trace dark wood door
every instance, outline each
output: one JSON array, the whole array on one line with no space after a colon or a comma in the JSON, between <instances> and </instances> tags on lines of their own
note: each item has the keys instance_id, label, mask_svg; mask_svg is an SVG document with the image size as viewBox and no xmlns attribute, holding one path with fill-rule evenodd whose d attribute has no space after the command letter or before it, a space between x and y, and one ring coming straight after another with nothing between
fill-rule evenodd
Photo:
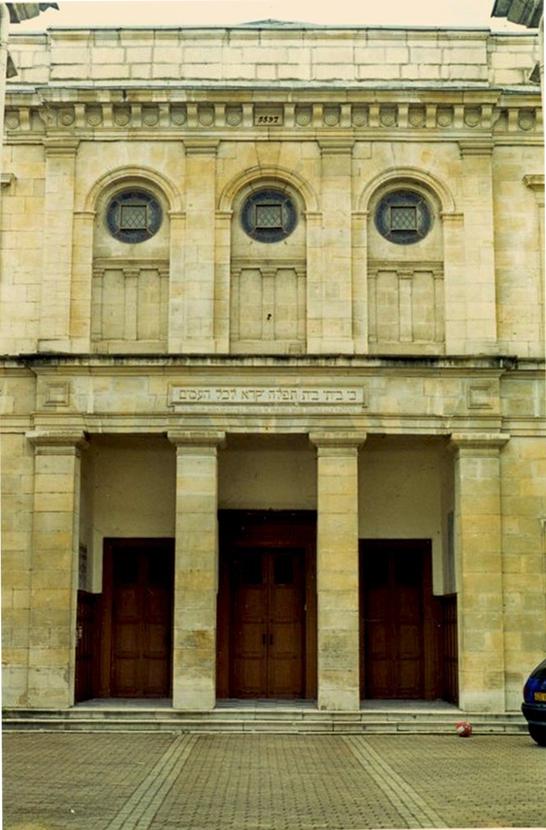
<instances>
[{"instance_id":1,"label":"dark wood door","mask_svg":"<svg viewBox=\"0 0 546 830\"><path fill-rule=\"evenodd\" d=\"M362 589L364 694L365 698L388 699L425 699L435 696L437 680L434 676L436 663L435 628L431 582L430 546L428 542L395 542L389 543L364 543L363 548L361 574Z\"/></svg>"},{"instance_id":2,"label":"dark wood door","mask_svg":"<svg viewBox=\"0 0 546 830\"><path fill-rule=\"evenodd\" d=\"M133 542L125 541L109 545L104 570L111 575L111 592L109 694L116 697L137 697L142 698L169 697L171 688L171 657L172 605L174 558L172 543L148 541Z\"/></svg>"},{"instance_id":3,"label":"dark wood door","mask_svg":"<svg viewBox=\"0 0 546 830\"><path fill-rule=\"evenodd\" d=\"M288 550L274 551L248 549L234 553L230 566L232 606L231 615L231 647L232 659L230 684L231 696L241 698L291 698L304 696L304 633L303 592L304 560L303 551Z\"/></svg>"},{"instance_id":4,"label":"dark wood door","mask_svg":"<svg viewBox=\"0 0 546 830\"><path fill-rule=\"evenodd\" d=\"M96 682L96 660L100 641L99 637L100 603L101 597L79 589L77 597L77 632L75 678L75 701L80 702L93 698L95 694Z\"/></svg>"}]
</instances>

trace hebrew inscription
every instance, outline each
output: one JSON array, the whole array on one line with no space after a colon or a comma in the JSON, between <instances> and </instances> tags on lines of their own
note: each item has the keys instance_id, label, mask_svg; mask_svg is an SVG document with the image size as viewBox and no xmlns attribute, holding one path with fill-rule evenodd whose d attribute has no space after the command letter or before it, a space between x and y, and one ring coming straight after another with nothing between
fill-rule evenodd
<instances>
[{"instance_id":1,"label":"hebrew inscription","mask_svg":"<svg viewBox=\"0 0 546 830\"><path fill-rule=\"evenodd\" d=\"M338 411L349 412L359 412L366 406L363 387L260 386L175 386L171 388L171 403L177 411L226 407L231 411L239 407L245 412L249 408L270 411L299 411L334 412Z\"/></svg>"}]
</instances>

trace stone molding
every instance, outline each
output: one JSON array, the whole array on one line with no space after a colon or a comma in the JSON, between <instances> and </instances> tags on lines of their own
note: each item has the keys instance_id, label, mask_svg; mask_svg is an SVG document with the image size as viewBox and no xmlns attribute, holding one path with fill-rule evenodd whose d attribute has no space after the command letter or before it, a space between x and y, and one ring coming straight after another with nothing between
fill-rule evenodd
<instances>
[{"instance_id":1,"label":"stone molding","mask_svg":"<svg viewBox=\"0 0 546 830\"><path fill-rule=\"evenodd\" d=\"M202 155L207 156L215 156L217 152L220 142L216 140L198 139L189 139L191 140L184 139L183 144L187 156L198 156Z\"/></svg>"},{"instance_id":2,"label":"stone molding","mask_svg":"<svg viewBox=\"0 0 546 830\"><path fill-rule=\"evenodd\" d=\"M524 93L517 102L502 101L495 91L475 92L463 102L453 101L452 96L437 92L437 101L421 104L408 100L390 98L377 102L377 91L366 100L360 99L343 103L325 99L322 103L301 104L285 101L272 104L246 103L240 107L240 118L235 115L239 105L205 99L196 103L166 100L155 104L106 102L68 101L43 103L37 100L21 105L20 95L10 95L8 90L5 123L7 137L51 134L52 142L65 143L64 135L95 138L102 133L131 139L151 135L162 135L182 139L190 153L211 153L214 149L214 139L206 139L203 145L191 145L191 136L201 132L220 131L227 136L250 132L270 138L278 135L280 139L288 132L303 138L317 138L316 131L321 130L320 139L324 152L347 152L352 142L363 136L415 132L420 135L431 132L446 139L454 133L515 132L532 135L541 131L540 97L538 93ZM263 115L270 110L276 115ZM268 118L276 118L273 124Z\"/></svg>"},{"instance_id":3,"label":"stone molding","mask_svg":"<svg viewBox=\"0 0 546 830\"><path fill-rule=\"evenodd\" d=\"M77 153L80 142L79 138L72 139L67 137L55 138L49 137L44 139L44 146L46 157L74 157Z\"/></svg>"},{"instance_id":4,"label":"stone molding","mask_svg":"<svg viewBox=\"0 0 546 830\"><path fill-rule=\"evenodd\" d=\"M357 450L367 441L367 432L349 432L345 431L333 432L309 432L309 441L316 447L318 451L342 449L346 450L350 449Z\"/></svg>"},{"instance_id":5,"label":"stone molding","mask_svg":"<svg viewBox=\"0 0 546 830\"><path fill-rule=\"evenodd\" d=\"M6 189L12 186L16 182L16 177L14 173L1 173L1 186L2 190Z\"/></svg>"},{"instance_id":6,"label":"stone molding","mask_svg":"<svg viewBox=\"0 0 546 830\"><path fill-rule=\"evenodd\" d=\"M497 452L501 450L510 439L510 435L506 433L452 433L449 443L449 447L457 452L465 451L469 451L475 454L479 454L492 451Z\"/></svg>"},{"instance_id":7,"label":"stone molding","mask_svg":"<svg viewBox=\"0 0 546 830\"><path fill-rule=\"evenodd\" d=\"M193 431L168 431L167 437L170 442L175 445L177 449L181 448L185 448L198 450L203 449L214 449L224 446L226 441L226 432L217 431L202 431L197 430Z\"/></svg>"},{"instance_id":8,"label":"stone molding","mask_svg":"<svg viewBox=\"0 0 546 830\"><path fill-rule=\"evenodd\" d=\"M33 431L26 433L26 438L36 449L45 450L49 450L52 452L73 449L78 453L82 450L86 449L89 445L86 434L81 432Z\"/></svg>"},{"instance_id":9,"label":"stone molding","mask_svg":"<svg viewBox=\"0 0 546 830\"><path fill-rule=\"evenodd\" d=\"M545 174L531 174L523 176L523 181L526 187L527 187L533 191L538 195L542 193L544 195L545 179Z\"/></svg>"},{"instance_id":10,"label":"stone molding","mask_svg":"<svg viewBox=\"0 0 546 830\"><path fill-rule=\"evenodd\" d=\"M461 157L472 156L482 156L489 157L493 154L494 144L493 140L481 139L470 140L463 140L459 141L459 145Z\"/></svg>"}]
</instances>

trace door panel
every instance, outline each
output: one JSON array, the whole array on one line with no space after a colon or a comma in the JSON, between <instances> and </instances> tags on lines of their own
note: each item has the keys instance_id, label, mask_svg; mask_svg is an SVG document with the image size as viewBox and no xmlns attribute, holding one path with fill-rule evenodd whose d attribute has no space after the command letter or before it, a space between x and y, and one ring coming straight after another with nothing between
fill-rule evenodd
<instances>
[{"instance_id":1,"label":"door panel","mask_svg":"<svg viewBox=\"0 0 546 830\"><path fill-rule=\"evenodd\" d=\"M230 566L232 586L231 652L233 656L230 687L230 694L235 697L301 697L303 693L303 552L282 552L251 549L234 555Z\"/></svg>"},{"instance_id":2,"label":"door panel","mask_svg":"<svg viewBox=\"0 0 546 830\"><path fill-rule=\"evenodd\" d=\"M303 688L303 590L302 555L277 553L269 556L270 577L269 596L269 627L270 637L268 659L268 695L272 697L288 697L301 696Z\"/></svg>"},{"instance_id":3,"label":"door panel","mask_svg":"<svg viewBox=\"0 0 546 830\"><path fill-rule=\"evenodd\" d=\"M266 585L263 584L262 560L260 556L254 556L252 552L237 555L232 564L233 596L232 632L233 644L233 668L232 682L234 696L239 697L243 696L258 697L266 684L265 646L264 639L267 623Z\"/></svg>"},{"instance_id":4,"label":"door panel","mask_svg":"<svg viewBox=\"0 0 546 830\"><path fill-rule=\"evenodd\" d=\"M174 552L172 542L163 540L122 540L108 544L105 559L105 579L112 575L108 593L111 597L105 623L110 635L105 639L111 642L111 655L107 665L109 680L104 693L117 697L166 697L170 695L171 671L172 598L174 571Z\"/></svg>"},{"instance_id":5,"label":"door panel","mask_svg":"<svg viewBox=\"0 0 546 830\"><path fill-rule=\"evenodd\" d=\"M363 544L361 578L364 639L364 685L365 697L380 699L417 699L426 697L425 678L426 645L425 626L425 570L428 565L426 543L372 543Z\"/></svg>"}]
</instances>

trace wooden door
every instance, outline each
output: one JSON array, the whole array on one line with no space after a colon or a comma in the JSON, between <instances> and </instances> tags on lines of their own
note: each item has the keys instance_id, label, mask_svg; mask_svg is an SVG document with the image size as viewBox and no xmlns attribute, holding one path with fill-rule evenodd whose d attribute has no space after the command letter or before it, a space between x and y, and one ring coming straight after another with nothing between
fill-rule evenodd
<instances>
[{"instance_id":1,"label":"wooden door","mask_svg":"<svg viewBox=\"0 0 546 830\"><path fill-rule=\"evenodd\" d=\"M173 543L169 540L121 540L107 545L105 557L105 579L110 583L105 595L108 599L108 613L106 617L106 629L107 695L115 697L147 698L168 697L171 692L171 658L172 604L174 565Z\"/></svg>"},{"instance_id":2,"label":"wooden door","mask_svg":"<svg viewBox=\"0 0 546 830\"><path fill-rule=\"evenodd\" d=\"M361 594L364 658L362 662L364 671L364 697L374 699L429 699L436 696L440 681L437 664L437 624L432 595L430 545L427 541L419 542L364 542L361 563Z\"/></svg>"},{"instance_id":3,"label":"wooden door","mask_svg":"<svg viewBox=\"0 0 546 830\"><path fill-rule=\"evenodd\" d=\"M77 632L75 674L75 703L94 698L96 685L96 662L100 641L99 637L100 603L101 597L85 591L79 590L77 596Z\"/></svg>"},{"instance_id":4,"label":"wooden door","mask_svg":"<svg viewBox=\"0 0 546 830\"><path fill-rule=\"evenodd\" d=\"M302 697L304 693L303 651L304 653L303 596L304 557L302 551L289 550L273 551L248 549L236 551L230 564L232 608L231 613L231 653L233 657L231 666L230 693L234 698L289 698Z\"/></svg>"}]
</instances>

